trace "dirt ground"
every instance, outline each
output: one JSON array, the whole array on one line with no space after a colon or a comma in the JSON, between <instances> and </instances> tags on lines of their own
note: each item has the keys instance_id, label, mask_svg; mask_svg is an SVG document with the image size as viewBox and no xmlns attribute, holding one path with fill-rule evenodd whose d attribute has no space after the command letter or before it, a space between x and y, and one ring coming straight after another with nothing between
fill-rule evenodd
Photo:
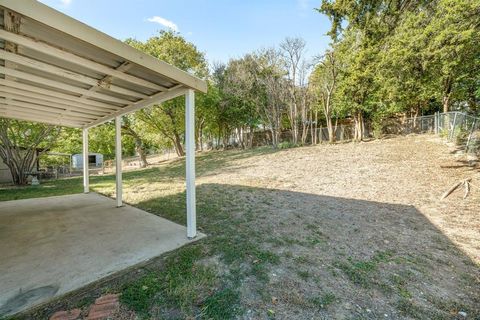
<instances>
[{"instance_id":1,"label":"dirt ground","mask_svg":"<svg viewBox=\"0 0 480 320\"><path fill-rule=\"evenodd\" d=\"M135 270L111 282L106 281L91 287L90 301L103 292L122 292L125 314L118 319L133 319L132 310L145 319L384 319L480 319L480 169L469 165L455 149L432 135L412 135L359 143L351 143L295 148L276 151L268 148L245 151L234 150L202 153L197 157L197 212L199 229L209 236L193 245L159 260L147 268ZM185 220L184 165L182 161L171 161L142 170L128 172L124 176L125 200L130 204L180 223ZM468 197L463 200L463 190L456 191L443 201L440 196L455 183L466 178L472 178L472 188ZM110 195L114 194L114 177L100 177L91 183L95 191ZM73 298L51 304L38 314L47 315L62 308L78 306ZM72 179L59 188L60 193L74 183Z\"/></svg>"},{"instance_id":2,"label":"dirt ground","mask_svg":"<svg viewBox=\"0 0 480 320\"><path fill-rule=\"evenodd\" d=\"M412 135L405 137L398 137L361 143L353 143L289 149L276 153L238 160L230 164L229 168L198 178L198 184L211 183L222 183L281 190L333 198L337 197L354 204L355 200L375 202L379 204L396 205L407 212L413 206L427 223L438 230L448 240L473 261L480 264L480 166L468 166L462 154L456 154L456 148L445 144L442 139L429 135ZM463 200L464 188L460 189L445 199L440 201L441 195L457 182L466 178L472 178L472 189L468 197ZM318 199L313 197L309 202L307 197L298 203L307 214L312 206L318 205ZM337 203L332 199L327 208L335 209ZM285 215L280 205L278 217ZM392 221L393 225L402 221ZM341 215L337 221L341 224Z\"/></svg>"},{"instance_id":3,"label":"dirt ground","mask_svg":"<svg viewBox=\"0 0 480 320\"><path fill-rule=\"evenodd\" d=\"M271 316L281 319L301 319L321 317L330 319L351 318L463 318L465 313L469 319L479 317L480 295L480 174L478 168L469 167L467 163L440 139L429 135L413 135L356 144L352 143L290 149L275 153L235 161L214 173L198 178L198 184L215 184L245 186L256 189L255 196L244 194L245 201L255 201L254 206L262 208L251 227L258 229L265 246L283 257L280 264L272 267L267 290L272 297ZM247 280L242 287L244 303L247 307L246 318L262 318L263 300L253 294ZM446 200L440 200L441 195L457 181L470 177L474 186L469 196L463 200L463 189L451 194ZM234 192L238 202L241 192ZM318 304L318 308L310 308L312 304Z\"/></svg>"}]
</instances>

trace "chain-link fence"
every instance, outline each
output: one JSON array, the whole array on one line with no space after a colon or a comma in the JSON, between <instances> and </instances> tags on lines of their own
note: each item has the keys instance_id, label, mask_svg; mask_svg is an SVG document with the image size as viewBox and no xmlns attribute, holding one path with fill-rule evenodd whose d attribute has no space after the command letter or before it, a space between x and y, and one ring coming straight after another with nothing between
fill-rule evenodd
<instances>
[{"instance_id":1,"label":"chain-link fence","mask_svg":"<svg viewBox=\"0 0 480 320\"><path fill-rule=\"evenodd\" d=\"M459 149L467 154L475 157L480 156L480 118L472 116L462 112L453 111L455 112L437 113L431 115L411 117L410 118L398 117L384 119L380 125L374 128L371 123L365 123L363 133L363 138L365 139L383 135L402 135L416 133L416 134L429 133L438 135L457 145ZM301 138L302 132L299 132L298 140L309 145L313 140L317 143L329 142L328 127L320 127L315 130L309 129L305 131L305 138ZM252 133L242 133L244 143L250 141L251 146L258 146L271 144L271 135L270 130L256 130ZM340 124L333 127L335 139L338 142L353 140L355 135L355 126L352 124ZM293 139L293 133L289 130L281 131L280 138L280 142L285 143L292 143ZM235 147L241 145L238 135L232 135L229 139L227 145Z\"/></svg>"},{"instance_id":2,"label":"chain-link fence","mask_svg":"<svg viewBox=\"0 0 480 320\"><path fill-rule=\"evenodd\" d=\"M478 156L480 153L480 118L472 116L462 112L450 112L446 113L438 113L435 115L437 124L436 129L436 133L453 143L463 150L467 155Z\"/></svg>"}]
</instances>

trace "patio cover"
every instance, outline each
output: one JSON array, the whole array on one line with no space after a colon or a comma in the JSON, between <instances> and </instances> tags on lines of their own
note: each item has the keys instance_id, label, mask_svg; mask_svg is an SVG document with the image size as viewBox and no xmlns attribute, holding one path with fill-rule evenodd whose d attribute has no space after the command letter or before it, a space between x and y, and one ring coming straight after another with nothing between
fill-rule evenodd
<instances>
[{"instance_id":1,"label":"patio cover","mask_svg":"<svg viewBox=\"0 0 480 320\"><path fill-rule=\"evenodd\" d=\"M186 97L187 194L188 220L194 225L195 216L194 163L194 91L206 92L207 88L206 82L188 73L135 49L124 43L34 0L0 0L0 117L24 120L83 129L83 146L84 163L88 163L88 129L110 120L116 119L117 206L122 206L121 163L121 116L128 113L183 95ZM88 192L88 170L84 170L84 189ZM194 230L189 228L189 236L195 236Z\"/></svg>"}]
</instances>

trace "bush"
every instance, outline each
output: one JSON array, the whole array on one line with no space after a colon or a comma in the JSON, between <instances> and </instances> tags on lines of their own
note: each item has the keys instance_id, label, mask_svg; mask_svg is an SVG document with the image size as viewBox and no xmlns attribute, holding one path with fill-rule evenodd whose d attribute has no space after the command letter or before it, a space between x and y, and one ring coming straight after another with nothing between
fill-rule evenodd
<instances>
[{"instance_id":1,"label":"bush","mask_svg":"<svg viewBox=\"0 0 480 320\"><path fill-rule=\"evenodd\" d=\"M278 146L279 149L286 149L298 147L298 145L294 143L287 141L285 141L278 144Z\"/></svg>"}]
</instances>

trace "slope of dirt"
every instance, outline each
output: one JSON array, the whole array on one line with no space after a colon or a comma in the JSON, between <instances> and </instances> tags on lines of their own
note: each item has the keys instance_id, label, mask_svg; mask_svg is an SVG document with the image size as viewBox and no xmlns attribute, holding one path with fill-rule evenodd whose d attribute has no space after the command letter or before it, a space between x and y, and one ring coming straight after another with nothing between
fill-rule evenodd
<instances>
[{"instance_id":1,"label":"slope of dirt","mask_svg":"<svg viewBox=\"0 0 480 320\"><path fill-rule=\"evenodd\" d=\"M268 307L276 318L286 319L322 316L329 318L438 318L463 317L463 313L478 316L480 277L478 266L480 255L480 177L478 169L470 167L438 138L428 135L418 135L366 142L297 148L235 161L229 167L199 178L199 185L221 184L227 193L231 185L231 198L250 203L257 213L253 222L249 227L261 234L259 240L268 248L282 257L282 262L271 269L269 282L265 289L273 299L272 304L251 292L252 283L245 282L243 300L248 309L246 318L262 318L263 314L255 311ZM474 185L467 199L463 199L463 189L455 192L443 201L440 196L457 181L472 176ZM256 190L242 194L243 187Z\"/></svg>"}]
</instances>

